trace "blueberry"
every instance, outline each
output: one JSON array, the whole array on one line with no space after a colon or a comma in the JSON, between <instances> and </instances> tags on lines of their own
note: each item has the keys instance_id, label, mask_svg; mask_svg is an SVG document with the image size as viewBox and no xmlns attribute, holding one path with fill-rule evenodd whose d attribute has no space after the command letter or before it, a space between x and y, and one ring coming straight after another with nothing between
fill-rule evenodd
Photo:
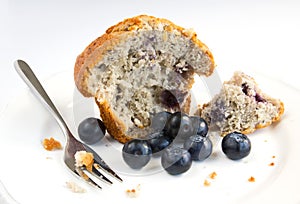
<instances>
[{"instance_id":1,"label":"blueberry","mask_svg":"<svg viewBox=\"0 0 300 204\"><path fill-rule=\"evenodd\" d=\"M172 114L167 122L165 130L167 136L171 138L185 139L192 135L193 135L194 130L191 119L190 118L187 114L179 112L176 112Z\"/></svg>"},{"instance_id":2,"label":"blueberry","mask_svg":"<svg viewBox=\"0 0 300 204\"><path fill-rule=\"evenodd\" d=\"M238 132L234 132L226 135L222 140L222 150L226 156L230 159L234 160L238 160L243 158L249 155L251 148L251 143L248 137L244 134Z\"/></svg>"},{"instance_id":3,"label":"blueberry","mask_svg":"<svg viewBox=\"0 0 300 204\"><path fill-rule=\"evenodd\" d=\"M149 135L148 138L148 142L152 150L152 155L155 156L161 156L163 150L171 144L172 140L164 135L164 132L160 131L161 132L156 132Z\"/></svg>"},{"instance_id":4,"label":"blueberry","mask_svg":"<svg viewBox=\"0 0 300 204\"><path fill-rule=\"evenodd\" d=\"M174 139L178 134L181 122L181 120L182 114L180 112L176 112L172 114L169 118L166 124L165 131L166 131L166 135L171 138Z\"/></svg>"},{"instance_id":5,"label":"blueberry","mask_svg":"<svg viewBox=\"0 0 300 204\"><path fill-rule=\"evenodd\" d=\"M160 102L166 107L170 109L176 109L180 108L180 103L184 100L185 94L184 94L177 90L170 90L172 91L167 90L163 90L161 93L160 98Z\"/></svg>"},{"instance_id":6,"label":"blueberry","mask_svg":"<svg viewBox=\"0 0 300 204\"><path fill-rule=\"evenodd\" d=\"M267 101L260 95L256 92L255 91L254 89L251 89L247 83L243 83L242 85L242 89L243 93L247 95L248 96L254 96L254 97L256 101L256 102L260 103L258 102L263 102L263 103ZM254 91L254 94L252 93ZM252 92L251 91L252 90Z\"/></svg>"},{"instance_id":7,"label":"blueberry","mask_svg":"<svg viewBox=\"0 0 300 204\"><path fill-rule=\"evenodd\" d=\"M169 146L163 153L161 159L161 163L163 167L169 174L174 175L182 174L183 173L190 169L191 165L192 165L192 161L190 153L186 150L177 146Z\"/></svg>"},{"instance_id":8,"label":"blueberry","mask_svg":"<svg viewBox=\"0 0 300 204\"><path fill-rule=\"evenodd\" d=\"M156 132L157 132L161 131L165 129L165 126L168 120L171 115L171 113L166 111L161 111L163 112L160 112L154 115L152 119L151 118L151 123L150 128Z\"/></svg>"},{"instance_id":9,"label":"blueberry","mask_svg":"<svg viewBox=\"0 0 300 204\"><path fill-rule=\"evenodd\" d=\"M191 155L193 161L202 161L209 157L211 155L212 151L212 144L211 140L207 137L206 137L199 135L194 135L192 136L191 136L186 140L184 144L184 148L188 150Z\"/></svg>"},{"instance_id":10,"label":"blueberry","mask_svg":"<svg viewBox=\"0 0 300 204\"><path fill-rule=\"evenodd\" d=\"M91 117L85 119L79 124L78 129L78 134L80 139L87 144L90 144L88 145L94 144L99 141L104 137L106 131L106 127L105 126L101 120L96 118Z\"/></svg>"},{"instance_id":11,"label":"blueberry","mask_svg":"<svg viewBox=\"0 0 300 204\"><path fill-rule=\"evenodd\" d=\"M147 141L145 140L133 139L124 144L124 145L122 149L122 155L124 160L127 165L133 169L140 169L144 167L150 160L152 152L151 148Z\"/></svg>"},{"instance_id":12,"label":"blueberry","mask_svg":"<svg viewBox=\"0 0 300 204\"><path fill-rule=\"evenodd\" d=\"M207 122L204 119L199 116L191 116L190 118L192 121L195 132L194 133L198 135L205 136L203 137L207 136L208 130L208 126Z\"/></svg>"}]
</instances>

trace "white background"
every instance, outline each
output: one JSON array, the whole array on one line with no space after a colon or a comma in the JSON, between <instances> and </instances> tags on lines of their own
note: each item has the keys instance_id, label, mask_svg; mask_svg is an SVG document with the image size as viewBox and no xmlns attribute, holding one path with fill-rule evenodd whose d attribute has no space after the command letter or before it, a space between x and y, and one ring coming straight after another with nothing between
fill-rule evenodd
<instances>
[{"instance_id":1,"label":"white background","mask_svg":"<svg viewBox=\"0 0 300 204\"><path fill-rule=\"evenodd\" d=\"M300 89L299 71L300 65L299 61L300 33L300 1L284 0L279 1L261 0L242 1L234 0L173 0L167 1L159 0L108 0L104 1L98 0L51 0L47 1L33 0L0 0L0 91L1 95L0 104L0 113L11 100L24 91L26 86L15 72L13 64L16 59L22 59L27 62L41 79L45 79L54 74L65 71L72 72L76 58L91 41L105 32L108 27L126 18L141 14L147 14L166 18L183 27L192 28L197 32L198 36L211 50L215 57L218 73L226 80L232 74L231 70L247 70L246 72L256 71Z\"/></svg>"}]
</instances>

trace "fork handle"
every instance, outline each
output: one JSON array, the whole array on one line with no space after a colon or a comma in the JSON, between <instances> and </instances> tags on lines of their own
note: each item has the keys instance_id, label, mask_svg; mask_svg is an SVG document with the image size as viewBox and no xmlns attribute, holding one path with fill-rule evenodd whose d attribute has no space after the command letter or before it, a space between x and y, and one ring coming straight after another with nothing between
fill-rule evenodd
<instances>
[{"instance_id":1,"label":"fork handle","mask_svg":"<svg viewBox=\"0 0 300 204\"><path fill-rule=\"evenodd\" d=\"M67 125L59 112L48 95L38 79L35 75L34 73L27 63L22 60L16 60L14 64L15 68L17 72L27 85L34 94L42 103L53 115L59 124L62 129L65 133L70 132L70 131ZM67 134L65 135L70 135L68 134Z\"/></svg>"}]
</instances>

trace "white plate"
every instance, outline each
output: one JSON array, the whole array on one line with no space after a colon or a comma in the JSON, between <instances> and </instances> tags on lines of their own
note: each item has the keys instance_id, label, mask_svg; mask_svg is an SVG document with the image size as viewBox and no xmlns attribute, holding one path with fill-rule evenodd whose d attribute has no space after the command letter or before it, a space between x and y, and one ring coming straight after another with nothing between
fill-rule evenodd
<instances>
[{"instance_id":1,"label":"white plate","mask_svg":"<svg viewBox=\"0 0 300 204\"><path fill-rule=\"evenodd\" d=\"M0 119L0 156L1 160L0 179L10 194L21 204L44 203L42 204L69 203L75 204L84 203L143 203L163 201L177 203L198 200L202 203L287 203L291 204L300 203L300 175L299 120L298 105L300 101L299 91L288 86L278 80L274 80L262 75L254 74L256 79L262 87L273 96L279 97L284 101L286 110L281 122L264 129L258 131L250 136L252 143L251 155L240 161L231 161L224 156L220 148L220 143L215 143L213 155L207 160L199 163L194 162L191 169L185 174L178 176L170 176L161 169L159 159L153 159L142 171L134 171L129 169L122 160L120 151L121 145L106 137L102 144L97 144L92 146L124 180L123 184L117 181L111 186L103 184L103 190L96 189L75 178L66 168L62 160L63 151L59 150L50 152L43 149L42 142L44 138L52 137L64 143L64 136L50 114L40 104L29 91L15 98L7 107ZM93 99L87 99L80 96L74 87L72 73L59 73L45 82L45 88L72 129L76 133L76 127L81 120L88 116L94 116L98 114L93 103ZM86 189L86 193L75 193L66 187L66 181L72 181ZM136 188L140 184L140 192L138 197L132 198L125 193L127 189ZM217 173L215 180L208 177L213 172ZM205 180L211 182L210 186L203 185ZM255 178L255 182L247 181L251 176ZM274 162L274 166L269 165Z\"/></svg>"}]
</instances>

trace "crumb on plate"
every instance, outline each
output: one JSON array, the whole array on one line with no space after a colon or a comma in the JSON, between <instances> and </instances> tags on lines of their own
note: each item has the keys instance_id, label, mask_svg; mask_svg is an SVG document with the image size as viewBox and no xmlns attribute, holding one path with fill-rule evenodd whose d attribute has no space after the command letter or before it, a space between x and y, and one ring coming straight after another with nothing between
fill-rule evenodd
<instances>
[{"instance_id":1,"label":"crumb on plate","mask_svg":"<svg viewBox=\"0 0 300 204\"><path fill-rule=\"evenodd\" d=\"M43 145L44 149L49 150L47 151L51 151L57 149L62 149L62 146L60 142L56 140L52 137L50 139L46 138L43 141Z\"/></svg>"},{"instance_id":2,"label":"crumb on plate","mask_svg":"<svg viewBox=\"0 0 300 204\"><path fill-rule=\"evenodd\" d=\"M250 182L255 182L255 178L252 176L247 180Z\"/></svg>"},{"instance_id":3,"label":"crumb on plate","mask_svg":"<svg viewBox=\"0 0 300 204\"><path fill-rule=\"evenodd\" d=\"M213 173L209 174L209 178L211 179L215 179L217 175L217 173L215 172L211 172Z\"/></svg>"},{"instance_id":4,"label":"crumb on plate","mask_svg":"<svg viewBox=\"0 0 300 204\"><path fill-rule=\"evenodd\" d=\"M211 182L206 179L204 181L204 186L208 186L207 187L211 185Z\"/></svg>"},{"instance_id":5,"label":"crumb on plate","mask_svg":"<svg viewBox=\"0 0 300 204\"><path fill-rule=\"evenodd\" d=\"M86 191L87 190L83 188L74 182L72 181L67 181L66 183L66 187L72 191L72 192L77 193L85 193Z\"/></svg>"},{"instance_id":6,"label":"crumb on plate","mask_svg":"<svg viewBox=\"0 0 300 204\"><path fill-rule=\"evenodd\" d=\"M135 198L138 197L138 196L140 192L140 184L138 184L135 188L129 189L128 189L125 191L127 196L131 198Z\"/></svg>"},{"instance_id":7,"label":"crumb on plate","mask_svg":"<svg viewBox=\"0 0 300 204\"><path fill-rule=\"evenodd\" d=\"M276 163L272 162L268 165L270 166L274 166L275 164Z\"/></svg>"}]
</instances>

